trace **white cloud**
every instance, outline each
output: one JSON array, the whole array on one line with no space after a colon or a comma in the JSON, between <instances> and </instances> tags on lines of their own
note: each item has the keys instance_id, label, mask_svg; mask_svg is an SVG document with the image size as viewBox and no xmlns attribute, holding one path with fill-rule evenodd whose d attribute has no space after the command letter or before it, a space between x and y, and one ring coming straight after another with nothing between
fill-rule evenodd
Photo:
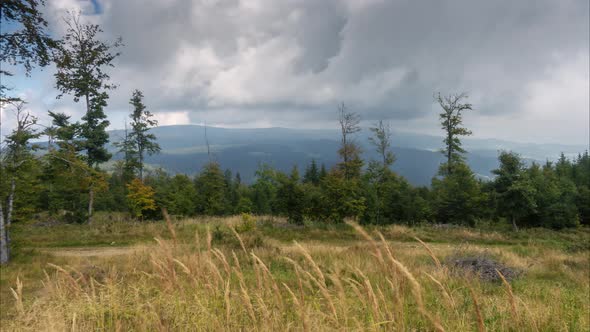
<instances>
[{"instance_id":1,"label":"white cloud","mask_svg":"<svg viewBox=\"0 0 590 332\"><path fill-rule=\"evenodd\" d=\"M103 25L106 38L124 37L125 46L115 69L110 71L113 81L121 86L111 94L108 111L114 114L112 127L122 128L121 114L128 111L128 99L135 88L144 91L148 108L159 114L169 114L165 122L222 124L232 126L248 125L319 126L333 122L336 104L343 100L366 121L393 119L405 129L438 132L437 112L432 103L432 92L468 91L476 110L466 117L466 123L479 136L524 140L579 142L587 137L589 24L589 3L583 0L478 1L464 0L449 2L430 1L338 0L316 1L237 0L197 1L171 0L101 0L102 14L87 17ZM57 0L48 2L49 20L62 29L59 17L66 8L78 8L90 13L90 1ZM65 96L63 100L38 107L42 111L58 107L81 108ZM53 86L51 75L42 75L45 86ZM551 135L540 133L552 129Z\"/></svg>"},{"instance_id":2,"label":"white cloud","mask_svg":"<svg viewBox=\"0 0 590 332\"><path fill-rule=\"evenodd\" d=\"M158 124L162 126L171 125L182 125L191 123L188 113L188 111L176 111L172 112L160 112L154 113L154 117L158 122Z\"/></svg>"}]
</instances>

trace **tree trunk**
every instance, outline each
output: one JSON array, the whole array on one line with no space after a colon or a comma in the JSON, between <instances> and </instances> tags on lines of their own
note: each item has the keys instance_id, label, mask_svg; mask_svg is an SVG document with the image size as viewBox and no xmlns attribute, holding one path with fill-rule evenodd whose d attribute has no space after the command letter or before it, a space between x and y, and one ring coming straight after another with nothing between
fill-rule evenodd
<instances>
[{"instance_id":1,"label":"tree trunk","mask_svg":"<svg viewBox=\"0 0 590 332\"><path fill-rule=\"evenodd\" d=\"M94 198L94 190L92 186L91 186L89 190L89 194L88 211L88 219L87 221L89 225L92 221L93 208Z\"/></svg>"},{"instance_id":2,"label":"tree trunk","mask_svg":"<svg viewBox=\"0 0 590 332\"><path fill-rule=\"evenodd\" d=\"M16 182L14 178L14 176L11 180L11 186L9 195L8 200L7 215L5 223L7 227L11 225L12 219L15 192Z\"/></svg>"},{"instance_id":3,"label":"tree trunk","mask_svg":"<svg viewBox=\"0 0 590 332\"><path fill-rule=\"evenodd\" d=\"M514 230L515 231L517 232L519 230L517 224L516 225L516 220L514 216L511 216L512 225Z\"/></svg>"},{"instance_id":4,"label":"tree trunk","mask_svg":"<svg viewBox=\"0 0 590 332\"><path fill-rule=\"evenodd\" d=\"M88 212L88 217L87 222L89 225L92 221L93 208L94 198L94 190L92 186L92 184L89 189L89 193ZM90 110L89 97L88 93L85 94L86 106L86 114L88 117ZM93 164L93 162L90 157L90 153L91 152L87 151L88 157L88 164L91 168Z\"/></svg>"},{"instance_id":5,"label":"tree trunk","mask_svg":"<svg viewBox=\"0 0 590 332\"><path fill-rule=\"evenodd\" d=\"M8 234L8 229L5 223L3 211L2 207L2 203L0 201L0 264L4 264L8 263L9 259L9 255Z\"/></svg>"},{"instance_id":6,"label":"tree trunk","mask_svg":"<svg viewBox=\"0 0 590 332\"><path fill-rule=\"evenodd\" d=\"M139 159L139 177L143 184L143 166L144 168L143 159L143 153L142 149L138 149Z\"/></svg>"},{"instance_id":7,"label":"tree trunk","mask_svg":"<svg viewBox=\"0 0 590 332\"><path fill-rule=\"evenodd\" d=\"M449 132L447 139L448 139L447 148L447 170L448 174L446 175L451 175L452 171L451 159L452 157L452 136L450 133L451 128L448 128L448 132Z\"/></svg>"}]
</instances>

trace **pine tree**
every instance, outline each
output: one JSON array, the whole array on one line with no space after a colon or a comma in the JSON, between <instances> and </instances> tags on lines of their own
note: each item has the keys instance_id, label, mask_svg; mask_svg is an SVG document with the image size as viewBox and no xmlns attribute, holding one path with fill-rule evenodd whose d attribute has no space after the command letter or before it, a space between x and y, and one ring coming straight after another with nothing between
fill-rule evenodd
<instances>
[{"instance_id":1,"label":"pine tree","mask_svg":"<svg viewBox=\"0 0 590 332\"><path fill-rule=\"evenodd\" d=\"M572 178L572 170L573 172L571 161L565 156L566 155L562 152L555 166L555 170L558 177L565 177Z\"/></svg>"},{"instance_id":2,"label":"pine tree","mask_svg":"<svg viewBox=\"0 0 590 332\"><path fill-rule=\"evenodd\" d=\"M289 177L280 177L279 184L277 191L277 198L278 210L287 216L288 221L295 224L303 224L304 202L304 196L305 194L299 182L299 173L297 168L295 165Z\"/></svg>"},{"instance_id":3,"label":"pine tree","mask_svg":"<svg viewBox=\"0 0 590 332\"><path fill-rule=\"evenodd\" d=\"M320 174L315 159L312 159L309 165L306 169L303 179L304 184L305 183L310 183L314 185L318 185L320 180Z\"/></svg>"}]
</instances>

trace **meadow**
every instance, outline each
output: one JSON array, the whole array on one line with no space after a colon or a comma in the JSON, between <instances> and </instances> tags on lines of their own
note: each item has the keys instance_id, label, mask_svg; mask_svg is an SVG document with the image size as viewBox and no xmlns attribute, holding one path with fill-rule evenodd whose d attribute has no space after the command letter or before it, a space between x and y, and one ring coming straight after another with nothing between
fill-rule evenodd
<instances>
[{"instance_id":1,"label":"meadow","mask_svg":"<svg viewBox=\"0 0 590 332\"><path fill-rule=\"evenodd\" d=\"M397 225L361 227L355 224L329 224L307 223L303 226L294 226L279 218L246 215L220 218L208 217L151 222L131 222L121 214L98 214L91 225L27 222L12 225L13 260L0 271L0 330L7 331L322 331L330 330L347 331L585 331L590 329L590 229L584 228L563 230L529 229L513 232L508 228L483 224L475 228L427 225L411 227ZM485 276L456 262L472 259L496 262L499 270Z\"/></svg>"}]
</instances>

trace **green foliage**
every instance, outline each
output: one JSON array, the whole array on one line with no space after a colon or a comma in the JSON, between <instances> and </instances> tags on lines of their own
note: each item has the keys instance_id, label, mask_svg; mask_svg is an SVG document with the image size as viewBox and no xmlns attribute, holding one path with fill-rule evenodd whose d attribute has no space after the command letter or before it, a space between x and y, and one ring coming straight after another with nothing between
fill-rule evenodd
<instances>
[{"instance_id":1,"label":"green foliage","mask_svg":"<svg viewBox=\"0 0 590 332\"><path fill-rule=\"evenodd\" d=\"M454 170L455 164L461 163L464 159L462 155L465 151L462 147L460 137L473 134L467 129L462 126L462 112L473 109L471 103L462 103L462 100L468 98L465 93L443 96L439 93L435 98L443 110L439 115L442 128L445 133L444 143L446 147L441 151L447 158L445 169L440 169L446 174L451 174Z\"/></svg>"},{"instance_id":2,"label":"green foliage","mask_svg":"<svg viewBox=\"0 0 590 332\"><path fill-rule=\"evenodd\" d=\"M580 219L580 223L587 226L590 225L590 190L589 186L578 186L578 190L576 198L576 204L578 208L578 211Z\"/></svg>"},{"instance_id":3,"label":"green foliage","mask_svg":"<svg viewBox=\"0 0 590 332\"><path fill-rule=\"evenodd\" d=\"M346 179L356 179L360 178L364 162L361 158L362 149L354 142L349 142L342 145L338 152L342 159L342 160L337 166L339 170L344 175Z\"/></svg>"},{"instance_id":4,"label":"green foliage","mask_svg":"<svg viewBox=\"0 0 590 332\"><path fill-rule=\"evenodd\" d=\"M4 151L0 151L0 178L4 181L0 181L0 204L6 203L4 211L6 214L4 221L9 225L15 220L23 219L37 211L38 205L35 196L38 196L40 189L38 178L40 165L33 153L38 147L30 141L39 138L41 134L36 130L37 120L38 119L25 110L25 103L21 101L16 101L8 104L13 108L16 119L16 127L4 139L5 147L0 147Z\"/></svg>"},{"instance_id":5,"label":"green foliage","mask_svg":"<svg viewBox=\"0 0 590 332\"><path fill-rule=\"evenodd\" d=\"M97 193L95 205L97 210L108 211L124 212L128 210L127 204L120 204L126 201L127 189L126 184L130 182L132 178L131 175L126 172L124 162L122 161L117 161L114 166L113 172L109 175L107 175L108 191Z\"/></svg>"},{"instance_id":6,"label":"green foliage","mask_svg":"<svg viewBox=\"0 0 590 332\"><path fill-rule=\"evenodd\" d=\"M195 180L196 198L196 211L198 214L215 215L222 215L227 214L227 209L228 203L226 199L226 192L227 188L224 176L218 163L212 162L204 166L203 170Z\"/></svg>"},{"instance_id":7,"label":"green foliage","mask_svg":"<svg viewBox=\"0 0 590 332\"><path fill-rule=\"evenodd\" d=\"M41 180L44 184L44 189L40 198L42 208L53 214L57 214L63 210L80 215L85 214L83 205L86 200L82 185L82 179L85 175L82 171L83 161L79 158L77 153L82 149L80 143L77 138L80 130L79 123L70 123L70 117L62 113L57 113L49 112L49 115L52 119L52 126L48 128L45 132L50 138L49 152L44 156L43 169Z\"/></svg>"},{"instance_id":8,"label":"green foliage","mask_svg":"<svg viewBox=\"0 0 590 332\"><path fill-rule=\"evenodd\" d=\"M175 215L189 216L195 214L196 205L195 198L197 193L190 178L185 175L178 174L170 178L166 178L167 182L163 184L164 186L163 190L161 193L160 205L166 206L169 212Z\"/></svg>"},{"instance_id":9,"label":"green foliage","mask_svg":"<svg viewBox=\"0 0 590 332\"><path fill-rule=\"evenodd\" d=\"M247 213L242 213L241 216L241 223L235 227L235 230L239 233L244 233L252 231L257 228L256 227L256 219L251 214Z\"/></svg>"},{"instance_id":10,"label":"green foliage","mask_svg":"<svg viewBox=\"0 0 590 332\"><path fill-rule=\"evenodd\" d=\"M430 207L427 196L428 192L427 187L422 190L414 188L404 179L398 176L390 170L386 170L384 174L378 174L380 181L370 181L375 178L367 177L367 182L365 186L367 201L367 207L362 220L363 223L386 224L398 223L411 224L415 224L429 220L431 218Z\"/></svg>"},{"instance_id":11,"label":"green foliage","mask_svg":"<svg viewBox=\"0 0 590 332\"><path fill-rule=\"evenodd\" d=\"M280 175L268 165L262 164L256 172L256 180L251 187L252 193L253 212L257 214L273 214L276 210L276 202L277 188L279 183L278 178Z\"/></svg>"},{"instance_id":12,"label":"green foliage","mask_svg":"<svg viewBox=\"0 0 590 332\"><path fill-rule=\"evenodd\" d=\"M301 185L301 189L304 193L303 198L303 213L304 219L315 221L323 220L325 215L327 215L326 211L326 207L323 201L323 189L319 186L315 186L309 183L304 183Z\"/></svg>"},{"instance_id":13,"label":"green foliage","mask_svg":"<svg viewBox=\"0 0 590 332\"><path fill-rule=\"evenodd\" d=\"M304 183L310 183L314 185L318 185L320 181L320 172L316 163L315 159L312 159L312 160L307 168L306 168L303 180Z\"/></svg>"},{"instance_id":14,"label":"green foliage","mask_svg":"<svg viewBox=\"0 0 590 332\"><path fill-rule=\"evenodd\" d=\"M15 179L14 208L12 219L12 222L17 222L30 219L34 214L42 210L39 198L43 189L43 185L41 178L42 164L40 160L32 158L21 164Z\"/></svg>"},{"instance_id":15,"label":"green foliage","mask_svg":"<svg viewBox=\"0 0 590 332\"><path fill-rule=\"evenodd\" d=\"M131 146L127 151L126 160L129 164L131 169L137 169L141 179L143 179L144 159L145 155L152 155L159 152L161 149L154 134L148 132L152 127L157 126L157 121L153 118L153 114L145 109L147 108L143 103L143 94L140 90L135 90L129 103L133 106L133 110L130 116L132 120L131 125L131 132L128 138Z\"/></svg>"},{"instance_id":16,"label":"green foliage","mask_svg":"<svg viewBox=\"0 0 590 332\"><path fill-rule=\"evenodd\" d=\"M296 224L303 224L304 208L304 198L305 194L301 185L299 182L299 175L296 167L294 167L290 177L280 177L276 196L277 198L277 208L279 213L285 215L289 222Z\"/></svg>"},{"instance_id":17,"label":"green foliage","mask_svg":"<svg viewBox=\"0 0 590 332\"><path fill-rule=\"evenodd\" d=\"M432 183L432 188L434 196L433 207L436 221L440 223L449 223L473 226L480 213L480 207L484 198L482 197L478 182L475 179L473 173L466 164L458 162L454 164L452 173L445 176L441 179L437 178L433 178ZM445 168L444 163L441 168Z\"/></svg>"},{"instance_id":18,"label":"green foliage","mask_svg":"<svg viewBox=\"0 0 590 332\"><path fill-rule=\"evenodd\" d=\"M47 23L42 14L45 0L2 0L0 8L0 24L3 28L0 35L0 61L3 65L0 69L0 103L5 108L5 103L21 101L21 98L7 95L7 91L12 89L5 85L6 78L14 74L8 70L8 66L23 66L25 75L29 76L34 65L45 66L51 64L51 52L57 43L46 33Z\"/></svg>"},{"instance_id":19,"label":"green foliage","mask_svg":"<svg viewBox=\"0 0 590 332\"><path fill-rule=\"evenodd\" d=\"M113 66L112 62L120 53L111 53L111 49L119 47L121 43L120 39L111 44L98 40L98 34L102 32L98 25L81 23L79 14L70 13L66 20L67 28L65 36L58 44L54 58L57 70L55 75L56 81L56 87L61 93L58 98L65 94L72 94L76 103L83 97L86 103L86 110L80 129L79 136L82 140L83 147L86 152L87 162L90 167L109 160L111 156L104 146L108 141L106 130L109 124L104 109L107 105L108 95L106 91L116 88L109 82L110 76L103 70Z\"/></svg>"},{"instance_id":20,"label":"green foliage","mask_svg":"<svg viewBox=\"0 0 590 332\"><path fill-rule=\"evenodd\" d=\"M579 154L574 162L572 162L571 179L576 186L578 192L576 199L576 203L578 210L580 222L585 225L590 225L590 157L587 150L583 154Z\"/></svg>"},{"instance_id":21,"label":"green foliage","mask_svg":"<svg viewBox=\"0 0 590 332\"><path fill-rule=\"evenodd\" d=\"M499 157L500 167L492 172L497 176L494 183L498 207L498 214L511 220L515 228L519 226L534 227L539 226L553 228L576 227L579 223L579 206L577 206L580 192L571 178L573 174L572 169L572 164L562 155L555 167L549 162L542 169L538 164L533 164L527 170L517 154L506 152L502 152Z\"/></svg>"},{"instance_id":22,"label":"green foliage","mask_svg":"<svg viewBox=\"0 0 590 332\"><path fill-rule=\"evenodd\" d=\"M344 104L339 105L339 122L341 129L341 144L338 153L341 157L341 161L337 166L342 173L345 179L347 180L360 178L362 168L364 163L360 156L362 152L360 146L356 143L351 135L358 133L361 129L359 125L360 121L360 118L358 114L353 112L348 112Z\"/></svg>"},{"instance_id":23,"label":"green foliage","mask_svg":"<svg viewBox=\"0 0 590 332\"><path fill-rule=\"evenodd\" d=\"M345 218L350 218L357 219L361 217L365 211L366 207L366 199L362 194L362 189L360 179L353 179L347 180L339 171L333 171L328 174L321 184L322 190L321 200L324 206L322 219L333 222L343 222Z\"/></svg>"},{"instance_id":24,"label":"green foliage","mask_svg":"<svg viewBox=\"0 0 590 332\"><path fill-rule=\"evenodd\" d=\"M139 161L137 157L137 150L134 141L130 139L130 137L126 124L122 141L114 142L113 145L119 149L118 152L123 154L123 161L118 161L116 167L121 173L125 183L129 183L135 176L139 167Z\"/></svg>"},{"instance_id":25,"label":"green foliage","mask_svg":"<svg viewBox=\"0 0 590 332\"><path fill-rule=\"evenodd\" d=\"M577 191L573 182L568 178L568 174L557 172L558 168L544 167L541 172L537 166L533 165L527 172L530 178L535 193L534 198L537 207L527 218L527 222L528 226L540 226L558 229L566 227L574 227L579 224L578 215L578 210L575 204L576 202Z\"/></svg>"},{"instance_id":26,"label":"green foliage","mask_svg":"<svg viewBox=\"0 0 590 332\"><path fill-rule=\"evenodd\" d=\"M381 164L384 169L387 168L393 164L395 160L395 156L393 154L390 150L391 146L391 130L389 124L385 123L381 119L375 126L369 129L374 135L368 139L374 145L376 150L382 159Z\"/></svg>"},{"instance_id":27,"label":"green foliage","mask_svg":"<svg viewBox=\"0 0 590 332\"><path fill-rule=\"evenodd\" d=\"M499 214L510 219L515 229L517 229L522 219L535 212L537 205L535 198L535 188L530 180L530 176L524 171L524 165L517 154L506 152L501 152L499 156L500 167L491 172L496 175L495 184L495 189L497 194Z\"/></svg>"},{"instance_id":28,"label":"green foliage","mask_svg":"<svg viewBox=\"0 0 590 332\"><path fill-rule=\"evenodd\" d=\"M88 203L88 197L87 195L89 188L93 188L98 193L103 192L109 187L105 173L90 167L77 155L73 151L64 149L59 150L53 150L46 154L43 159L43 172L41 179L44 185L43 191L41 194L41 204L45 210L57 215L61 213L70 214L77 216L88 215L84 205Z\"/></svg>"}]
</instances>

